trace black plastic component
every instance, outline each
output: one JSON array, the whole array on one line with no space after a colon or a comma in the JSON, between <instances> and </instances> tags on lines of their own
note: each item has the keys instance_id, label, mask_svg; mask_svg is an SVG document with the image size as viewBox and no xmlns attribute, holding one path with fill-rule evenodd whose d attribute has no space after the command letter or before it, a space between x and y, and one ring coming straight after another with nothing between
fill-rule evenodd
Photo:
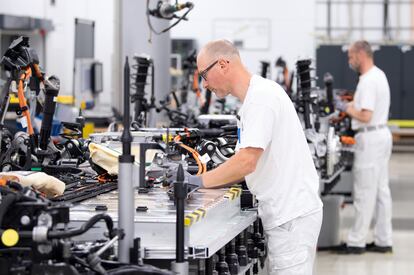
<instances>
[{"instance_id":1,"label":"black plastic component","mask_svg":"<svg viewBox=\"0 0 414 275\"><path fill-rule=\"evenodd\" d=\"M206 275L206 260L204 259L200 259L198 260L197 269L198 275Z\"/></svg>"},{"instance_id":2,"label":"black plastic component","mask_svg":"<svg viewBox=\"0 0 414 275\"><path fill-rule=\"evenodd\" d=\"M144 212L148 211L148 207L146 206L139 206L136 208L136 212Z\"/></svg>"},{"instance_id":3,"label":"black plastic component","mask_svg":"<svg viewBox=\"0 0 414 275\"><path fill-rule=\"evenodd\" d=\"M119 162L122 163L133 163L135 158L133 155L120 155L119 158Z\"/></svg>"},{"instance_id":4,"label":"black plastic component","mask_svg":"<svg viewBox=\"0 0 414 275\"><path fill-rule=\"evenodd\" d=\"M130 263L135 264L139 264L141 256L140 255L140 239L139 237L134 239L133 246L134 247L130 248Z\"/></svg>"},{"instance_id":5,"label":"black plastic component","mask_svg":"<svg viewBox=\"0 0 414 275\"><path fill-rule=\"evenodd\" d=\"M163 150L162 146L160 144L156 143L141 143L140 146L140 161L139 170L140 168L139 175L139 187L141 188L139 189L148 187L145 178L145 173L146 155L146 151L149 149L158 149Z\"/></svg>"},{"instance_id":6,"label":"black plastic component","mask_svg":"<svg viewBox=\"0 0 414 275\"><path fill-rule=\"evenodd\" d=\"M136 70L131 76L134 80L133 87L137 92L131 96L132 103L135 103L134 111L134 120L138 125L140 127L145 127L147 120L147 113L150 109L155 108L155 87L154 78L155 72L153 60L151 58L143 56L134 56L135 63L132 68ZM145 97L145 88L147 81L149 67L151 67L151 92L150 103Z\"/></svg>"},{"instance_id":7,"label":"black plastic component","mask_svg":"<svg viewBox=\"0 0 414 275\"><path fill-rule=\"evenodd\" d=\"M236 275L239 273L240 267L238 259L238 255L236 253L235 245L235 241L234 239L227 245L226 250L226 261L229 267L230 274L235 275Z\"/></svg>"},{"instance_id":8,"label":"black plastic component","mask_svg":"<svg viewBox=\"0 0 414 275\"><path fill-rule=\"evenodd\" d=\"M55 97L58 95L60 87L60 80L55 76L50 76L45 82L45 101L43 109L43 118L41 126L39 147L43 150L47 150L48 145L50 138L52 130L53 117L55 112L56 104Z\"/></svg>"},{"instance_id":9,"label":"black plastic component","mask_svg":"<svg viewBox=\"0 0 414 275\"><path fill-rule=\"evenodd\" d=\"M95 207L95 211L107 211L108 209L109 208L105 205L96 205Z\"/></svg>"},{"instance_id":10,"label":"black plastic component","mask_svg":"<svg viewBox=\"0 0 414 275\"><path fill-rule=\"evenodd\" d=\"M244 232L242 232L237 238L236 252L238 256L238 261L240 266L246 266L248 263L249 262L248 257L247 248L245 245Z\"/></svg>"},{"instance_id":11,"label":"black plastic component","mask_svg":"<svg viewBox=\"0 0 414 275\"><path fill-rule=\"evenodd\" d=\"M185 207L184 205L187 194L187 185L184 181L185 177L184 176L184 170L181 164L178 167L176 183L174 185L174 191L176 202L176 217L177 215L176 224L176 262L181 263L185 261L184 254L185 250L184 245L184 215Z\"/></svg>"},{"instance_id":12,"label":"black plastic component","mask_svg":"<svg viewBox=\"0 0 414 275\"><path fill-rule=\"evenodd\" d=\"M334 111L334 105L333 88L333 84L334 80L332 75L328 72L324 74L324 81L326 92L327 105L329 108L329 113L333 113Z\"/></svg>"},{"instance_id":13,"label":"black plastic component","mask_svg":"<svg viewBox=\"0 0 414 275\"><path fill-rule=\"evenodd\" d=\"M219 252L219 260L216 264L216 269L218 273L218 275L230 275L229 267L226 261L225 260L225 248L222 248Z\"/></svg>"},{"instance_id":14,"label":"black plastic component","mask_svg":"<svg viewBox=\"0 0 414 275\"><path fill-rule=\"evenodd\" d=\"M265 260L267 256L266 244L264 235L263 234L263 228L262 228L260 219L259 219L254 222L254 232L253 239L258 250L259 261L260 263L261 268L263 268L265 264Z\"/></svg>"},{"instance_id":15,"label":"black plastic component","mask_svg":"<svg viewBox=\"0 0 414 275\"><path fill-rule=\"evenodd\" d=\"M149 189L147 188L139 188L138 190L138 194L145 194L149 193Z\"/></svg>"},{"instance_id":16,"label":"black plastic component","mask_svg":"<svg viewBox=\"0 0 414 275\"><path fill-rule=\"evenodd\" d=\"M310 73L311 69L310 67L311 61L312 60L306 59L304 60L299 60L296 64L297 68L298 82L298 91L300 91L299 102L300 107L303 111L304 120L305 124L305 128L308 129L312 128L310 114L311 116L311 98L310 98L312 86L312 82L313 80Z\"/></svg>"},{"instance_id":17,"label":"black plastic component","mask_svg":"<svg viewBox=\"0 0 414 275\"><path fill-rule=\"evenodd\" d=\"M263 78L267 78L269 71L270 63L265 61L261 61L260 64L261 62L261 75Z\"/></svg>"},{"instance_id":18,"label":"black plastic component","mask_svg":"<svg viewBox=\"0 0 414 275\"><path fill-rule=\"evenodd\" d=\"M123 155L131 155L131 148L132 136L130 132L130 104L129 100L130 94L130 84L129 80L130 74L130 70L128 61L128 57L126 57L126 59L124 67L124 105L123 103L124 109L123 124L124 128L121 137L123 153Z\"/></svg>"},{"instance_id":19,"label":"black plastic component","mask_svg":"<svg viewBox=\"0 0 414 275\"><path fill-rule=\"evenodd\" d=\"M248 239L247 242L247 249L249 258L256 259L258 258L258 248L256 247L253 239Z\"/></svg>"}]
</instances>

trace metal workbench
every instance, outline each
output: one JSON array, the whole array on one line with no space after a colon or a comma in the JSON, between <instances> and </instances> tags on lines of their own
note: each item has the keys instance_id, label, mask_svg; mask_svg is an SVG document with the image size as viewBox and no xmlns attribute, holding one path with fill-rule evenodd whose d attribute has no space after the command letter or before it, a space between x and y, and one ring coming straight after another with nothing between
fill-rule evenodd
<instances>
[{"instance_id":1,"label":"metal workbench","mask_svg":"<svg viewBox=\"0 0 414 275\"><path fill-rule=\"evenodd\" d=\"M240 205L240 198L241 190L237 188L225 189L200 189L194 192L187 202L185 210L186 217L185 222L185 243L187 258L192 259L204 259L210 257L250 225L258 218L256 210L242 211ZM135 193L135 207L140 210L135 213L135 237L141 237L141 256L145 259L175 259L175 240L176 214L174 201L170 200L164 187L149 189L147 193ZM115 225L118 221L118 191L114 191L83 202L71 209L71 225L78 226L98 213L105 212L113 218ZM105 229L104 223L82 235L82 240L96 240L97 236L101 236Z\"/></svg>"}]
</instances>

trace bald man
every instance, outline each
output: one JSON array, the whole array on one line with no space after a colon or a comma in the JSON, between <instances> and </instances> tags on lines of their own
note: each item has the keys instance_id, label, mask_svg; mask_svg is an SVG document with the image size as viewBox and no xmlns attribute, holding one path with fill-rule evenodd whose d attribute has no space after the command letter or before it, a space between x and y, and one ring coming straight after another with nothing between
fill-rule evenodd
<instances>
[{"instance_id":1,"label":"bald man","mask_svg":"<svg viewBox=\"0 0 414 275\"><path fill-rule=\"evenodd\" d=\"M374 65L373 53L370 44L366 41L357 41L351 45L348 52L349 66L360 75L359 80L354 97L354 101L348 104L342 104L340 108L352 117L352 127L356 134L356 148L353 169L354 183L353 181L355 217L355 222L349 233L347 243L340 249L340 253L351 254L360 254L367 251L387 253L392 251L392 200L389 186L388 165L392 148L392 135L387 125L390 103L390 88L384 72ZM366 245L366 238L375 212L374 242Z\"/></svg>"},{"instance_id":2,"label":"bald man","mask_svg":"<svg viewBox=\"0 0 414 275\"><path fill-rule=\"evenodd\" d=\"M238 141L235 155L219 167L200 176L187 175L189 183L198 185L203 188L215 188L230 185L235 182L245 179L249 189L259 201L259 215L262 220L268 243L269 259L269 274L312 274L315 253L322 220L322 205L318 192L319 180L301 124L291 100L281 86L274 82L252 74L242 64L238 50L231 42L225 40L211 41L202 48L197 57L198 74L203 78L203 86L222 98L230 94L238 98L243 104L239 111L238 134Z\"/></svg>"}]
</instances>

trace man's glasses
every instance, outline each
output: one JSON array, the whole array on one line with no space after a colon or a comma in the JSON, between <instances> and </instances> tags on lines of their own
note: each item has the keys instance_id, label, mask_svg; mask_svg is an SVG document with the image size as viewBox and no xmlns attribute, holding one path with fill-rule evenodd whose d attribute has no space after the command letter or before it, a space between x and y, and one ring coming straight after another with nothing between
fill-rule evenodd
<instances>
[{"instance_id":1,"label":"man's glasses","mask_svg":"<svg viewBox=\"0 0 414 275\"><path fill-rule=\"evenodd\" d=\"M213 68L215 64L216 65L217 64L219 60L217 60L214 62L205 69L203 71L199 72L199 75L204 79L202 80L207 81L206 77L209 70Z\"/></svg>"}]
</instances>

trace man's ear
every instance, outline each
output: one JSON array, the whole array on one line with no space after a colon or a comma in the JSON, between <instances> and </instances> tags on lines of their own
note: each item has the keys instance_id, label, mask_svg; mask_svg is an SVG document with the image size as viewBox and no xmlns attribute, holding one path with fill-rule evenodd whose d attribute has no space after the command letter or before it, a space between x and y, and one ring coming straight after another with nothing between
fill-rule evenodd
<instances>
[{"instance_id":1,"label":"man's ear","mask_svg":"<svg viewBox=\"0 0 414 275\"><path fill-rule=\"evenodd\" d=\"M218 63L219 63L220 67L223 68L229 64L229 61L224 59L220 59Z\"/></svg>"},{"instance_id":2,"label":"man's ear","mask_svg":"<svg viewBox=\"0 0 414 275\"><path fill-rule=\"evenodd\" d=\"M222 59L220 60L219 61L219 65L222 70L224 70L224 72L227 72L229 67L229 65L228 67L229 61Z\"/></svg>"}]
</instances>

